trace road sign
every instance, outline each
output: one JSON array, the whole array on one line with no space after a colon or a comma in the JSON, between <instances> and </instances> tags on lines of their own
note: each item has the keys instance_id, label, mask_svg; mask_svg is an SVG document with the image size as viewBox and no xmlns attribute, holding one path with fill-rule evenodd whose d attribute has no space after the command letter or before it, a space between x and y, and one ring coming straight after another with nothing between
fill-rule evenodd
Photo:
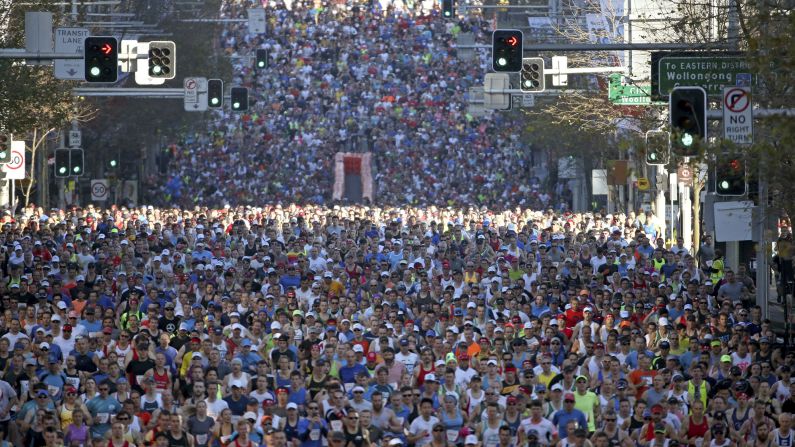
<instances>
[{"instance_id":1,"label":"road sign","mask_svg":"<svg viewBox=\"0 0 795 447\"><path fill-rule=\"evenodd\" d=\"M82 147L82 133L78 130L70 130L68 136L69 134L68 140L69 146L76 148Z\"/></svg>"},{"instance_id":2,"label":"road sign","mask_svg":"<svg viewBox=\"0 0 795 447\"><path fill-rule=\"evenodd\" d=\"M740 85L748 85L756 83L756 76L752 74L750 65L744 57L736 56L710 56L706 57L689 56L685 57L662 57L659 61L659 94L666 97L675 86L701 86L706 90L708 95L717 96L722 94L725 87Z\"/></svg>"},{"instance_id":3,"label":"road sign","mask_svg":"<svg viewBox=\"0 0 795 447\"><path fill-rule=\"evenodd\" d=\"M265 9L261 8L251 8L247 10L248 16L248 29L249 33L256 34L261 34L266 32L266 16Z\"/></svg>"},{"instance_id":4,"label":"road sign","mask_svg":"<svg viewBox=\"0 0 795 447\"><path fill-rule=\"evenodd\" d=\"M184 78L184 110L188 112L199 111L206 111L208 108L208 96L207 79L202 77Z\"/></svg>"},{"instance_id":5,"label":"road sign","mask_svg":"<svg viewBox=\"0 0 795 447\"><path fill-rule=\"evenodd\" d=\"M108 200L109 196L109 184L108 180L104 179L95 179L91 181L91 200L98 201L104 201Z\"/></svg>"},{"instance_id":6,"label":"road sign","mask_svg":"<svg viewBox=\"0 0 795 447\"><path fill-rule=\"evenodd\" d=\"M488 109L503 110L507 110L511 108L511 95L508 93L502 93L502 91L510 88L510 79L508 73L486 73L484 81L484 107Z\"/></svg>"},{"instance_id":7,"label":"road sign","mask_svg":"<svg viewBox=\"0 0 795 447\"><path fill-rule=\"evenodd\" d=\"M624 83L624 76L618 73L614 73L609 76L608 89L608 98L614 105L649 105L652 103L650 94L651 88L650 84L637 84L633 83L627 84Z\"/></svg>"},{"instance_id":8,"label":"road sign","mask_svg":"<svg viewBox=\"0 0 795 447\"><path fill-rule=\"evenodd\" d=\"M681 161L677 168L677 178L680 184L687 186L692 186L693 180L693 173L692 169L689 164L682 162Z\"/></svg>"},{"instance_id":9,"label":"road sign","mask_svg":"<svg viewBox=\"0 0 795 447\"><path fill-rule=\"evenodd\" d=\"M642 191L646 191L650 189L650 183L648 179L649 178L642 177L637 179L637 184L638 190Z\"/></svg>"},{"instance_id":10,"label":"road sign","mask_svg":"<svg viewBox=\"0 0 795 447\"><path fill-rule=\"evenodd\" d=\"M85 28L57 28L55 35L55 53L75 53L82 54L84 45L85 38L90 36L90 31ZM83 59L54 59L54 74L57 79L66 80L84 80L85 63Z\"/></svg>"},{"instance_id":11,"label":"road sign","mask_svg":"<svg viewBox=\"0 0 795 447\"><path fill-rule=\"evenodd\" d=\"M728 87L724 89L723 100L723 113L724 135L725 138L737 144L753 144L753 109L751 102L750 87Z\"/></svg>"},{"instance_id":12,"label":"road sign","mask_svg":"<svg viewBox=\"0 0 795 447\"><path fill-rule=\"evenodd\" d=\"M2 170L5 179L14 180L21 180L26 178L25 165L25 145L24 141L12 141L10 162L2 165Z\"/></svg>"}]
</instances>

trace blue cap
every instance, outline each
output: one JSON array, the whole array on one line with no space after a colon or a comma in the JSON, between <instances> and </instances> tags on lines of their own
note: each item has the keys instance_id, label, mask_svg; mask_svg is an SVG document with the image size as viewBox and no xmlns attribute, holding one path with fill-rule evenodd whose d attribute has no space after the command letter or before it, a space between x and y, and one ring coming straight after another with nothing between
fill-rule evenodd
<instances>
[{"instance_id":1,"label":"blue cap","mask_svg":"<svg viewBox=\"0 0 795 447\"><path fill-rule=\"evenodd\" d=\"M199 303L195 304L191 307L194 309L198 308L200 309L204 308L199 304L197 304Z\"/></svg>"},{"instance_id":2,"label":"blue cap","mask_svg":"<svg viewBox=\"0 0 795 447\"><path fill-rule=\"evenodd\" d=\"M434 330L428 330L426 333L426 337L435 338L436 336L436 334Z\"/></svg>"},{"instance_id":3,"label":"blue cap","mask_svg":"<svg viewBox=\"0 0 795 447\"><path fill-rule=\"evenodd\" d=\"M48 362L51 363L58 363L60 362L60 358L59 360L58 355L53 353L48 356Z\"/></svg>"},{"instance_id":4,"label":"blue cap","mask_svg":"<svg viewBox=\"0 0 795 447\"><path fill-rule=\"evenodd\" d=\"M218 335L222 335L223 333L223 329L220 327L215 327L213 330L214 334Z\"/></svg>"},{"instance_id":5,"label":"blue cap","mask_svg":"<svg viewBox=\"0 0 795 447\"><path fill-rule=\"evenodd\" d=\"M241 344L242 346L246 347L250 347L252 346L252 342L248 339L244 339Z\"/></svg>"},{"instance_id":6,"label":"blue cap","mask_svg":"<svg viewBox=\"0 0 795 447\"><path fill-rule=\"evenodd\" d=\"M14 350L19 349L24 349L25 347L25 345L21 342L16 342L14 345Z\"/></svg>"},{"instance_id":7,"label":"blue cap","mask_svg":"<svg viewBox=\"0 0 795 447\"><path fill-rule=\"evenodd\" d=\"M336 332L337 330L338 329L334 326L327 326L326 330L327 332L329 331Z\"/></svg>"},{"instance_id":8,"label":"blue cap","mask_svg":"<svg viewBox=\"0 0 795 447\"><path fill-rule=\"evenodd\" d=\"M547 389L545 385L543 384L539 384L535 386L535 392L545 392Z\"/></svg>"},{"instance_id":9,"label":"blue cap","mask_svg":"<svg viewBox=\"0 0 795 447\"><path fill-rule=\"evenodd\" d=\"M458 308L457 307L454 311L454 316L463 316L464 313L462 309Z\"/></svg>"}]
</instances>

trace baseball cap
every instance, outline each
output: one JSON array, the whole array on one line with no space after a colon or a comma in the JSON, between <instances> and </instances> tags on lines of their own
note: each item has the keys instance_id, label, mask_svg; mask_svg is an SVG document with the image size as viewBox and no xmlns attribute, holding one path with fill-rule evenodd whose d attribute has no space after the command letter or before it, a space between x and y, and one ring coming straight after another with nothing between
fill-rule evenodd
<instances>
[{"instance_id":1,"label":"baseball cap","mask_svg":"<svg viewBox=\"0 0 795 447\"><path fill-rule=\"evenodd\" d=\"M568 393L564 394L564 401L575 401L575 395L572 393Z\"/></svg>"}]
</instances>

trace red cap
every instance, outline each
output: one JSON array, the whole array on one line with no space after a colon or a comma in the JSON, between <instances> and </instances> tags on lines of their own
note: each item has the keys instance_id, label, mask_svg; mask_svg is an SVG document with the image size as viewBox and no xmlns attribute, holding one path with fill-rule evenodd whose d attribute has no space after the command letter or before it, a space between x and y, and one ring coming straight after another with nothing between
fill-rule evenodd
<instances>
[{"instance_id":1,"label":"red cap","mask_svg":"<svg viewBox=\"0 0 795 447\"><path fill-rule=\"evenodd\" d=\"M517 401L517 398L514 396L508 396L507 399L507 403L512 404L510 403L514 403L514 405Z\"/></svg>"},{"instance_id":2,"label":"red cap","mask_svg":"<svg viewBox=\"0 0 795 447\"><path fill-rule=\"evenodd\" d=\"M512 317L512 322L515 323L519 323L521 322L521 318L519 316L516 316Z\"/></svg>"},{"instance_id":3,"label":"red cap","mask_svg":"<svg viewBox=\"0 0 795 447\"><path fill-rule=\"evenodd\" d=\"M654 413L661 413L663 412L663 408L661 405L657 404L651 408L651 412Z\"/></svg>"},{"instance_id":4,"label":"red cap","mask_svg":"<svg viewBox=\"0 0 795 447\"><path fill-rule=\"evenodd\" d=\"M469 355L467 353L463 353L459 355L459 360L469 360Z\"/></svg>"},{"instance_id":5,"label":"red cap","mask_svg":"<svg viewBox=\"0 0 795 447\"><path fill-rule=\"evenodd\" d=\"M289 394L289 390L288 389L284 387L281 387L276 390L276 394Z\"/></svg>"},{"instance_id":6,"label":"red cap","mask_svg":"<svg viewBox=\"0 0 795 447\"><path fill-rule=\"evenodd\" d=\"M505 368L505 372L516 372L516 368L512 365L510 365Z\"/></svg>"},{"instance_id":7,"label":"red cap","mask_svg":"<svg viewBox=\"0 0 795 447\"><path fill-rule=\"evenodd\" d=\"M576 400L574 394L572 393L568 393L564 394L564 400L572 400L572 401Z\"/></svg>"},{"instance_id":8,"label":"red cap","mask_svg":"<svg viewBox=\"0 0 795 447\"><path fill-rule=\"evenodd\" d=\"M488 344L490 343L488 338L486 337L481 337L479 341L480 343L484 343Z\"/></svg>"},{"instance_id":9,"label":"red cap","mask_svg":"<svg viewBox=\"0 0 795 447\"><path fill-rule=\"evenodd\" d=\"M450 264L449 261L443 261L442 264L443 268L450 268Z\"/></svg>"},{"instance_id":10,"label":"red cap","mask_svg":"<svg viewBox=\"0 0 795 447\"><path fill-rule=\"evenodd\" d=\"M603 343L599 342L600 343L596 343L594 346L595 349L604 349L605 347Z\"/></svg>"},{"instance_id":11,"label":"red cap","mask_svg":"<svg viewBox=\"0 0 795 447\"><path fill-rule=\"evenodd\" d=\"M196 343L201 343L201 339L198 337L192 337L190 340L191 342Z\"/></svg>"},{"instance_id":12,"label":"red cap","mask_svg":"<svg viewBox=\"0 0 795 447\"><path fill-rule=\"evenodd\" d=\"M112 334L113 330L113 329L109 327L105 327L102 332L104 333L102 334L106 334L108 335Z\"/></svg>"},{"instance_id":13,"label":"red cap","mask_svg":"<svg viewBox=\"0 0 795 447\"><path fill-rule=\"evenodd\" d=\"M372 352L369 352L367 355L367 361L376 361L377 357L376 353Z\"/></svg>"},{"instance_id":14,"label":"red cap","mask_svg":"<svg viewBox=\"0 0 795 447\"><path fill-rule=\"evenodd\" d=\"M65 331L72 331L73 329L71 325L67 324L65 325L63 325L62 330Z\"/></svg>"}]
</instances>

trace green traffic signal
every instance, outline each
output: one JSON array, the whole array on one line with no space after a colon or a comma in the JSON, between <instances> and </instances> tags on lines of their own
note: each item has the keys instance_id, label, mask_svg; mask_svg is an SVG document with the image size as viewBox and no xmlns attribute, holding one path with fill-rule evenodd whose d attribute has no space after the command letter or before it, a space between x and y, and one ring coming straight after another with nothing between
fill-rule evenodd
<instances>
[{"instance_id":1,"label":"green traffic signal","mask_svg":"<svg viewBox=\"0 0 795 447\"><path fill-rule=\"evenodd\" d=\"M109 163L110 167L113 168L117 167L118 165L118 164L117 160L111 160Z\"/></svg>"},{"instance_id":2,"label":"green traffic signal","mask_svg":"<svg viewBox=\"0 0 795 447\"><path fill-rule=\"evenodd\" d=\"M683 133L681 137L681 141L682 145L690 147L694 142L693 135L689 133Z\"/></svg>"},{"instance_id":3,"label":"green traffic signal","mask_svg":"<svg viewBox=\"0 0 795 447\"><path fill-rule=\"evenodd\" d=\"M59 168L59 173L62 174L66 174L67 172L67 168L63 166Z\"/></svg>"}]
</instances>

